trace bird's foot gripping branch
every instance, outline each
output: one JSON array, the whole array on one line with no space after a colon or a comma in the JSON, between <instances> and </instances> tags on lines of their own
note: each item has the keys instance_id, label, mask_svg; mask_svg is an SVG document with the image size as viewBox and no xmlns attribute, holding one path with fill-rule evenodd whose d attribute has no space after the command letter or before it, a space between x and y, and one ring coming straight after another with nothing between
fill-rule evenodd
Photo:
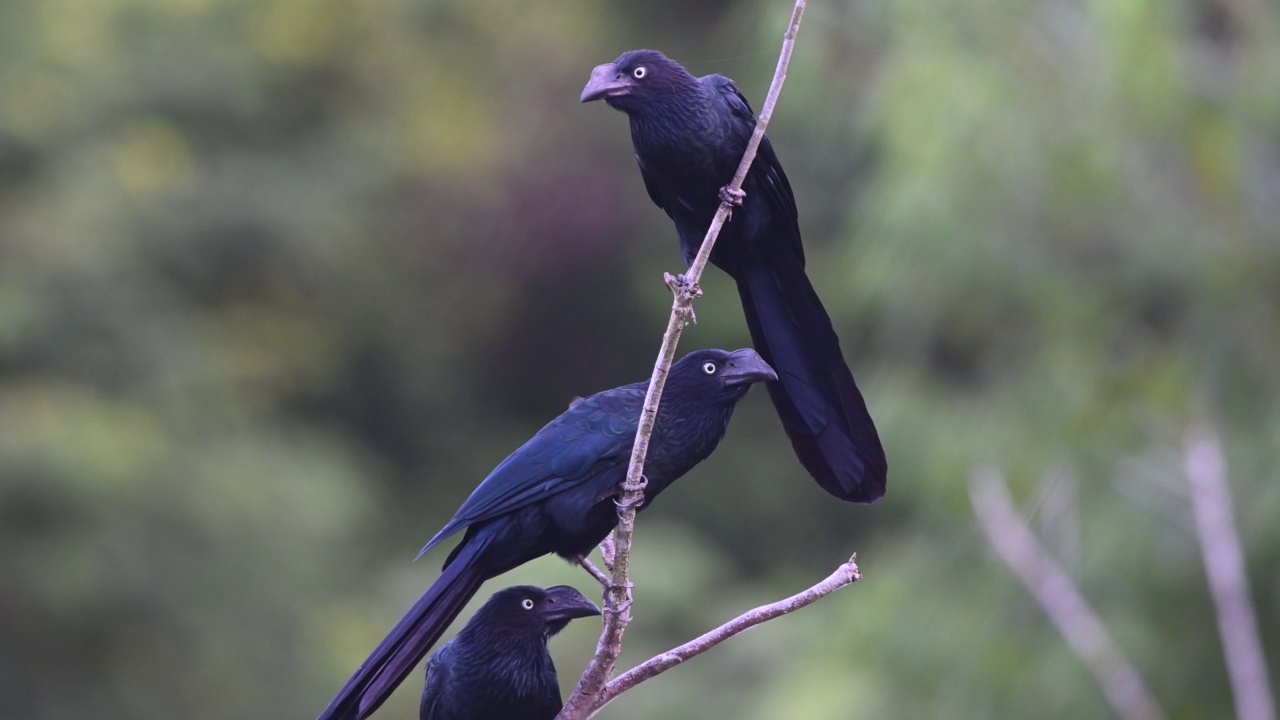
<instances>
[{"instance_id":1,"label":"bird's foot gripping branch","mask_svg":"<svg viewBox=\"0 0 1280 720\"><path fill-rule=\"evenodd\" d=\"M746 196L746 192L738 188L734 188L730 186L723 186L719 192L719 198L723 204L733 207L738 207L742 206Z\"/></svg>"},{"instance_id":2,"label":"bird's foot gripping branch","mask_svg":"<svg viewBox=\"0 0 1280 720\"><path fill-rule=\"evenodd\" d=\"M647 478L642 474L637 482L633 483L626 479L621 485L621 491L618 498L615 502L621 512L630 509L639 509L645 501L644 492L648 484Z\"/></svg>"},{"instance_id":3,"label":"bird's foot gripping branch","mask_svg":"<svg viewBox=\"0 0 1280 720\"><path fill-rule=\"evenodd\" d=\"M631 622L629 611L633 603L632 592L635 586L630 582L622 584L611 583L605 587L605 597L614 598L614 602L609 602L604 610L605 613L610 613L618 617L618 621L624 624Z\"/></svg>"}]
</instances>

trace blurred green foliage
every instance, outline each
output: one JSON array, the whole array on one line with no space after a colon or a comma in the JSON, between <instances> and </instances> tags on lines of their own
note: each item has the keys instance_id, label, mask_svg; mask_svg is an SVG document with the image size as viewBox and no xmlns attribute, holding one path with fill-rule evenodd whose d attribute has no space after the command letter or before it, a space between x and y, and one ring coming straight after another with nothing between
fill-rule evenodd
<instances>
[{"instance_id":1,"label":"blurred green foliage","mask_svg":"<svg viewBox=\"0 0 1280 720\"><path fill-rule=\"evenodd\" d=\"M725 72L759 104L791 4L772 0L612 3L589 0L7 0L0 7L0 716L14 719L312 717L434 576L443 554L409 560L489 469L574 397L646 376L669 303L659 275L680 263L672 227L643 193L622 115L575 101L591 67L635 46L660 47L699 73ZM798 194L813 279L826 299L891 456L890 495L872 508L833 504L799 469L762 392L746 400L720 450L640 520L637 611L624 661L639 660L754 605L810 585L856 549L867 579L816 606L753 631L620 699L605 715L621 718L1094 718L1109 714L1098 688L976 532L964 481L977 462L1004 468L1042 533L1175 718L1227 717L1232 705L1189 516L1176 448L1189 425L1208 420L1222 431L1273 680L1280 666L1280 221L1280 11L1258 0L906 0L899 3L813 2L771 134ZM732 286L714 270L685 348L748 343ZM567 687L594 646L595 627L579 622L553 644ZM590 592L588 577L547 558L488 585L571 582ZM413 717L415 681L382 714Z\"/></svg>"}]
</instances>

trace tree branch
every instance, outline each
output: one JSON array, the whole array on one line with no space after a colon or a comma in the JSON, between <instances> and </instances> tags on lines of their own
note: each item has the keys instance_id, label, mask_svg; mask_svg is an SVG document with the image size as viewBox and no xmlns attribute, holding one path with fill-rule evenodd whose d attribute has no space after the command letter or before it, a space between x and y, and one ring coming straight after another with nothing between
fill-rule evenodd
<instances>
[{"instance_id":1,"label":"tree branch","mask_svg":"<svg viewBox=\"0 0 1280 720\"><path fill-rule=\"evenodd\" d=\"M615 546L612 534L606 536L599 546L605 566L610 574L614 571Z\"/></svg>"},{"instance_id":2,"label":"tree branch","mask_svg":"<svg viewBox=\"0 0 1280 720\"><path fill-rule=\"evenodd\" d=\"M606 590L611 586L611 577L603 572L596 566L591 561L586 555L576 558L576 563L590 574Z\"/></svg>"},{"instance_id":3,"label":"tree branch","mask_svg":"<svg viewBox=\"0 0 1280 720\"><path fill-rule=\"evenodd\" d=\"M1232 515L1232 503L1221 444L1209 428L1201 428L1190 433L1185 444L1184 466L1191 490L1190 497L1208 583L1214 603L1228 672L1231 682L1237 716L1240 720L1274 720L1276 715L1254 610L1250 597L1244 557Z\"/></svg>"},{"instance_id":4,"label":"tree branch","mask_svg":"<svg viewBox=\"0 0 1280 720\"><path fill-rule=\"evenodd\" d=\"M600 705L598 696L616 667L624 631L631 618L632 586L629 579L630 555L636 510L643 501L644 480L643 467L661 396L680 335L693 318L692 301L699 294L698 283L719 234L731 212L730 204L723 199L698 252L681 281L667 280L674 296L671 314L651 377L638 427L626 478L618 501L619 521L613 534L615 549L611 583L604 594L604 626L596 652L573 693L558 716L562 720L571 720L585 717ZM729 186L730 191L740 190L750 168L783 85L806 0L797 0L769 92L739 166Z\"/></svg>"},{"instance_id":5,"label":"tree branch","mask_svg":"<svg viewBox=\"0 0 1280 720\"><path fill-rule=\"evenodd\" d=\"M976 471L969 482L973 508L993 547L1031 595L1037 600L1065 640L1094 676L1116 713L1127 720L1162 720L1165 716L1134 666L1130 663L1068 575L1042 546L1018 514L1002 477L994 470Z\"/></svg>"},{"instance_id":6,"label":"tree branch","mask_svg":"<svg viewBox=\"0 0 1280 720\"><path fill-rule=\"evenodd\" d=\"M800 609L860 579L861 574L856 562L856 554L828 577L812 587L780 601L755 608L712 630L690 641L656 656L607 683L598 696L599 702L597 711L619 695L681 663L710 649L752 627Z\"/></svg>"}]
</instances>

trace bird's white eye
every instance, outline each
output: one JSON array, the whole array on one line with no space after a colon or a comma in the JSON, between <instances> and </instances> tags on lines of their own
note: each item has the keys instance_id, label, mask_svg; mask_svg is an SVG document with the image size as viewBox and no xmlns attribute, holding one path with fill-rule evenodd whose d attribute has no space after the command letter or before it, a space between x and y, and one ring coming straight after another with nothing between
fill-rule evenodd
<instances>
[{"instance_id":1,"label":"bird's white eye","mask_svg":"<svg viewBox=\"0 0 1280 720\"><path fill-rule=\"evenodd\" d=\"M647 74L647 68L643 66L637 66L632 72L634 78L638 80L644 78Z\"/></svg>"},{"instance_id":2,"label":"bird's white eye","mask_svg":"<svg viewBox=\"0 0 1280 720\"><path fill-rule=\"evenodd\" d=\"M532 610L534 606L534 602L531 598L526 598L521 601L521 605L523 609L528 610Z\"/></svg>"},{"instance_id":3,"label":"bird's white eye","mask_svg":"<svg viewBox=\"0 0 1280 720\"><path fill-rule=\"evenodd\" d=\"M706 374L710 375L715 373L717 369L717 365L713 362L707 362L701 367Z\"/></svg>"}]
</instances>

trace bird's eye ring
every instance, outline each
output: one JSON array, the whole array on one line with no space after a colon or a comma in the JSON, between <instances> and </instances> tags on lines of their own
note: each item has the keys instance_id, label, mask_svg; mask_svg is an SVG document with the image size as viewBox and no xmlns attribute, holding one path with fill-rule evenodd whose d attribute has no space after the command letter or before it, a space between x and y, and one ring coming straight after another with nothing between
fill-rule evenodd
<instances>
[{"instance_id":1,"label":"bird's eye ring","mask_svg":"<svg viewBox=\"0 0 1280 720\"><path fill-rule=\"evenodd\" d=\"M534 602L531 598L526 598L521 601L521 607L526 610L531 610L534 606Z\"/></svg>"},{"instance_id":2,"label":"bird's eye ring","mask_svg":"<svg viewBox=\"0 0 1280 720\"><path fill-rule=\"evenodd\" d=\"M701 367L706 374L710 375L715 373L717 369L717 365L713 362L707 362Z\"/></svg>"},{"instance_id":3,"label":"bird's eye ring","mask_svg":"<svg viewBox=\"0 0 1280 720\"><path fill-rule=\"evenodd\" d=\"M647 68L643 66L637 66L632 72L633 77L638 80L644 78L647 74Z\"/></svg>"}]
</instances>

